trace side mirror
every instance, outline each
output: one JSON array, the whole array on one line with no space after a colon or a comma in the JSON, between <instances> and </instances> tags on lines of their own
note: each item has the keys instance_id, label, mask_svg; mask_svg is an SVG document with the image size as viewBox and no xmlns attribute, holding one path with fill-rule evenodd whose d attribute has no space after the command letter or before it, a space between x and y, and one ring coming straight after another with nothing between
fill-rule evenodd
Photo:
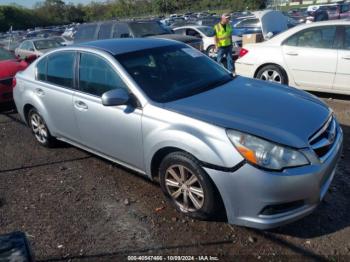
<instances>
[{"instance_id":1,"label":"side mirror","mask_svg":"<svg viewBox=\"0 0 350 262\"><path fill-rule=\"evenodd\" d=\"M29 52L30 51L34 52L35 51L34 48L29 48Z\"/></svg>"},{"instance_id":2,"label":"side mirror","mask_svg":"<svg viewBox=\"0 0 350 262\"><path fill-rule=\"evenodd\" d=\"M130 96L128 92L124 89L120 88L116 89L115 89L105 92L102 96L102 104L105 106L114 106L125 105L129 102L130 98Z\"/></svg>"}]
</instances>

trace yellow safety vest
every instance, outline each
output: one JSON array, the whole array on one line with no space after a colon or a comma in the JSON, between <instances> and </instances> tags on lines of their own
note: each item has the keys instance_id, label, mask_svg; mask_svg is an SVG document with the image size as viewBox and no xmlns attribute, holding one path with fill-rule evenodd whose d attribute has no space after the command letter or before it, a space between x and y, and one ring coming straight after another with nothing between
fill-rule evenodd
<instances>
[{"instance_id":1,"label":"yellow safety vest","mask_svg":"<svg viewBox=\"0 0 350 262\"><path fill-rule=\"evenodd\" d=\"M232 26L229 24L226 25L226 32L225 30L221 23L217 23L214 28L216 33L218 47L224 47L232 45Z\"/></svg>"}]
</instances>

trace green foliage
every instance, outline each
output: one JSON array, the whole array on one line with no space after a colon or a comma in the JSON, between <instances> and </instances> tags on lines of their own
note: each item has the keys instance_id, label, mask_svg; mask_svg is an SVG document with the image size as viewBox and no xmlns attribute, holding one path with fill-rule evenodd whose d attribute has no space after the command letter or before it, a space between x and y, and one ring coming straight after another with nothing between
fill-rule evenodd
<instances>
[{"instance_id":1,"label":"green foliage","mask_svg":"<svg viewBox=\"0 0 350 262\"><path fill-rule=\"evenodd\" d=\"M83 22L131 17L135 17L155 15L163 15L178 12L217 10L229 10L233 11L249 9L258 9L264 7L264 0L168 0L110 0L105 3L93 2L85 6L81 5L66 4L61 0L46 0L37 3L33 9L29 9L23 8L17 5L0 5L0 31L7 31L12 25L14 29L24 29L38 26L67 24L73 22Z\"/></svg>"}]
</instances>

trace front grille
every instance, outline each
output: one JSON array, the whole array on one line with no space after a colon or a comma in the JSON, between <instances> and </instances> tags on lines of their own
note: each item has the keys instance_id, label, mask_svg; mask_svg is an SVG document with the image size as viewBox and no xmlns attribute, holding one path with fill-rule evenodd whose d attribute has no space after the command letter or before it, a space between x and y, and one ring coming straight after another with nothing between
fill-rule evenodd
<instances>
[{"instance_id":1,"label":"front grille","mask_svg":"<svg viewBox=\"0 0 350 262\"><path fill-rule=\"evenodd\" d=\"M319 158L322 160L332 148L337 136L337 125L335 120L333 116L331 116L327 121L315 134L310 137L309 142L309 143L311 147Z\"/></svg>"}]
</instances>

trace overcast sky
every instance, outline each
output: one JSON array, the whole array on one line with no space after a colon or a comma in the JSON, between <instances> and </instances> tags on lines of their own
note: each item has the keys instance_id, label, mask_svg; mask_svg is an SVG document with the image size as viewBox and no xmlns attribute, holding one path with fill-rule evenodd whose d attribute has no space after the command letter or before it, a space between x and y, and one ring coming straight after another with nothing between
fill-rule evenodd
<instances>
[{"instance_id":1,"label":"overcast sky","mask_svg":"<svg viewBox=\"0 0 350 262\"><path fill-rule=\"evenodd\" d=\"M42 0L0 0L0 5L5 4L15 3L19 5L26 6L24 7L32 8L36 2L40 2ZM96 2L103 2L106 0L62 0L67 3L71 3L78 4L78 3L87 4L93 1Z\"/></svg>"}]
</instances>

